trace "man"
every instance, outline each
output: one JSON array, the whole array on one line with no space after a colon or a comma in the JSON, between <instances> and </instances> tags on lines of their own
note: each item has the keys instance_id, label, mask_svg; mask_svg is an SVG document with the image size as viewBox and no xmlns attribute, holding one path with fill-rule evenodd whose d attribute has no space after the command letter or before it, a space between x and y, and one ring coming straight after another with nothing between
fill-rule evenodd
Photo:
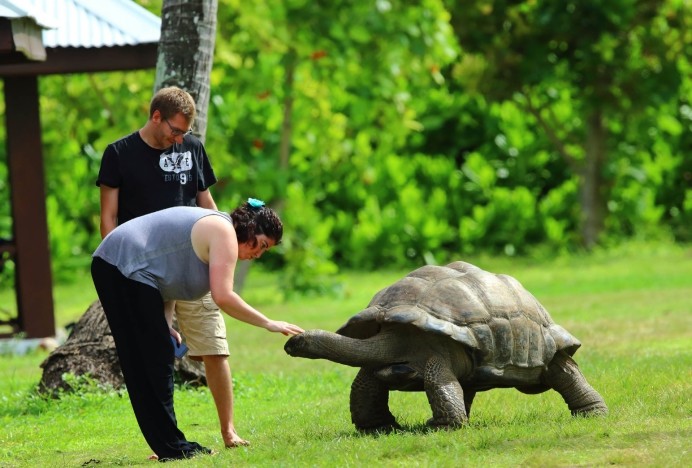
<instances>
[{"instance_id":1,"label":"man","mask_svg":"<svg viewBox=\"0 0 692 468\"><path fill-rule=\"evenodd\" d=\"M191 134L196 111L194 99L185 91L176 87L166 87L157 92L150 103L149 119L141 129L109 145L104 152L96 185L100 187L101 220L100 229L103 238L117 226L142 215L175 206L195 206L218 210L208 188L217 181L201 141ZM188 345L190 359L203 360L208 386L214 399L221 427L222 436L226 447L248 445L236 432L233 420L233 394L231 374L227 359L229 352L224 319L209 295L200 300L191 302L177 301L175 307L177 319Z\"/></svg>"}]
</instances>

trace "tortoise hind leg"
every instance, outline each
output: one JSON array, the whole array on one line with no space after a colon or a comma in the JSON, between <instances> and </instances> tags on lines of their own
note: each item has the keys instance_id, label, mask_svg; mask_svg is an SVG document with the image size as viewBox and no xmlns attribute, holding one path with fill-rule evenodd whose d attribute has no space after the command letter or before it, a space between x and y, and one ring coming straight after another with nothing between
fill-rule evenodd
<instances>
[{"instance_id":1,"label":"tortoise hind leg","mask_svg":"<svg viewBox=\"0 0 692 468\"><path fill-rule=\"evenodd\" d=\"M388 406L389 389L383 382L376 378L373 369L361 368L354 380L351 387L350 402L350 408L352 420L358 430L365 432L389 432L400 427L391 413Z\"/></svg>"},{"instance_id":2,"label":"tortoise hind leg","mask_svg":"<svg viewBox=\"0 0 692 468\"><path fill-rule=\"evenodd\" d=\"M604 400L601 396L586 380L575 361L563 351L556 353L553 359L550 363L543 379L546 384L561 394L561 395L571 411L572 415L582 415L586 416L595 415L604 415L608 413L608 409Z\"/></svg>"}]
</instances>

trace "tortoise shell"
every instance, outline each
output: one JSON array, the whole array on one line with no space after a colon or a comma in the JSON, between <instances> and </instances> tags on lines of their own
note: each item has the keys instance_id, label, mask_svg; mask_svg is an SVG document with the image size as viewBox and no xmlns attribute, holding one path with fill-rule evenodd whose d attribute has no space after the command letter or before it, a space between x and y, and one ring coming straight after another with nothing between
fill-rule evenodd
<instances>
[{"instance_id":1,"label":"tortoise shell","mask_svg":"<svg viewBox=\"0 0 692 468\"><path fill-rule=\"evenodd\" d=\"M368 307L352 318L336 332L347 337L363 339L376 335L384 324L410 324L426 332L444 335L471 348L477 367L502 368L508 366L530 368L546 366L557 351L563 350L572 356L581 345L580 341L554 322L546 310L516 279L506 275L490 273L466 262L458 261L445 266L424 266L412 272L394 284L379 291L370 302Z\"/></svg>"}]
</instances>

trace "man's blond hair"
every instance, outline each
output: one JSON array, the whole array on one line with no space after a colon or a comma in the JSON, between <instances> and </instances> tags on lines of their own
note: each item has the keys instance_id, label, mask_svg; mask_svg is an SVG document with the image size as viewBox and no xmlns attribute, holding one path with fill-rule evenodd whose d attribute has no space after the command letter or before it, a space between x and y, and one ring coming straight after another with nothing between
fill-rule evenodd
<instances>
[{"instance_id":1,"label":"man's blond hair","mask_svg":"<svg viewBox=\"0 0 692 468\"><path fill-rule=\"evenodd\" d=\"M154 111L159 111L163 119L170 119L179 113L183 114L188 123L192 123L196 115L196 110L195 101L189 93L175 86L161 88L153 97L150 104L150 119L153 115Z\"/></svg>"}]
</instances>

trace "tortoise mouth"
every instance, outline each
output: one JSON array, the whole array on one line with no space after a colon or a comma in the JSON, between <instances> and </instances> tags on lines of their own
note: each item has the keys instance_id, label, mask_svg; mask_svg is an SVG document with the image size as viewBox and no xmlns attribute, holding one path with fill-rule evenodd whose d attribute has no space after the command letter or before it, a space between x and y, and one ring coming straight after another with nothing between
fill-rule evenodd
<instances>
[{"instance_id":1,"label":"tortoise mouth","mask_svg":"<svg viewBox=\"0 0 692 468\"><path fill-rule=\"evenodd\" d=\"M291 337L287 341L284 346L284 349L287 354L294 357L298 355L299 350L303 348L305 343L305 339L299 334Z\"/></svg>"}]
</instances>

